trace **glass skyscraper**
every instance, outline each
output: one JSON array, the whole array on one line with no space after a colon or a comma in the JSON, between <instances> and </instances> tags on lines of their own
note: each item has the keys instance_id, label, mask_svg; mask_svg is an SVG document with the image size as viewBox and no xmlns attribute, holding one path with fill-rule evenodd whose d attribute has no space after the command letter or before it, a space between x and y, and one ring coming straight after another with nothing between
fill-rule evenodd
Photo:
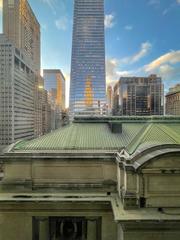
<instances>
[{"instance_id":1,"label":"glass skyscraper","mask_svg":"<svg viewBox=\"0 0 180 240\"><path fill-rule=\"evenodd\" d=\"M104 27L104 0L74 0L74 19L73 32L72 55L71 72L70 95L70 111L72 115L84 114L88 114L92 115L97 114L101 114L105 113L106 103L105 88L106 90L105 81L105 50Z\"/></svg>"},{"instance_id":2,"label":"glass skyscraper","mask_svg":"<svg viewBox=\"0 0 180 240\"><path fill-rule=\"evenodd\" d=\"M114 102L113 106L114 110L113 111L115 115L130 116L134 116L159 115L163 115L164 111L164 86L161 78L155 75L151 75L148 77L121 77L120 79L114 87Z\"/></svg>"}]
</instances>

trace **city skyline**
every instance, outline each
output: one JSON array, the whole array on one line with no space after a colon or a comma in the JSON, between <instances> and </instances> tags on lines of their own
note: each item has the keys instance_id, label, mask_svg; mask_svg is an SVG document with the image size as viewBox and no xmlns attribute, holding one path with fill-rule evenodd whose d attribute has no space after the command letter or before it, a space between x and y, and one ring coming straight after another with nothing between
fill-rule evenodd
<instances>
[{"instance_id":1,"label":"city skyline","mask_svg":"<svg viewBox=\"0 0 180 240\"><path fill-rule=\"evenodd\" d=\"M117 81L120 76L134 75L147 76L152 73L156 73L163 78L165 86L165 92L167 92L169 87L174 85L179 82L180 76L180 45L178 37L179 32L178 23L178 15L180 12L180 0L168 0L164 1L160 0L138 0L135 6L132 0L126 1L113 1L105 0L105 10L106 38L106 42L107 82L112 81ZM73 0L64 0L60 1L52 0L28 0L41 26L42 38L42 64L41 68L60 68L65 75L69 80L71 53L72 35ZM0 31L3 30L1 25ZM39 12L40 6L42 10ZM47 18L47 13L50 16ZM57 45L59 49L57 52Z\"/></svg>"}]
</instances>

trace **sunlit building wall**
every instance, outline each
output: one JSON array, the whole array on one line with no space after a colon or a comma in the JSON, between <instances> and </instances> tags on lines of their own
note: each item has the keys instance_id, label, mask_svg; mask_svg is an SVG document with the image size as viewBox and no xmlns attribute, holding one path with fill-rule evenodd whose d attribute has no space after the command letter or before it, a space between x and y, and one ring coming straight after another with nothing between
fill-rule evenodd
<instances>
[{"instance_id":1,"label":"sunlit building wall","mask_svg":"<svg viewBox=\"0 0 180 240\"><path fill-rule=\"evenodd\" d=\"M44 69L43 71L43 75L45 83L44 85L46 90L53 96L55 96L53 93L55 90L56 92L56 97L55 101L57 106L62 110L66 109L65 108L65 78L61 70L57 69Z\"/></svg>"},{"instance_id":2,"label":"sunlit building wall","mask_svg":"<svg viewBox=\"0 0 180 240\"><path fill-rule=\"evenodd\" d=\"M117 84L114 87L114 91L113 102L114 100L113 108L113 112L115 115L130 116L135 115L139 116L154 115L164 115L164 87L162 83L162 79L153 74L148 77L121 77Z\"/></svg>"},{"instance_id":3,"label":"sunlit building wall","mask_svg":"<svg viewBox=\"0 0 180 240\"><path fill-rule=\"evenodd\" d=\"M40 26L27 0L3 0L3 33L14 43L16 48L23 50L25 54L26 55L31 58L32 61L34 65L36 72L40 72Z\"/></svg>"},{"instance_id":4,"label":"sunlit building wall","mask_svg":"<svg viewBox=\"0 0 180 240\"><path fill-rule=\"evenodd\" d=\"M179 115L180 117L180 84L177 84L177 85L169 89L169 91L166 96L166 114L169 115Z\"/></svg>"},{"instance_id":5,"label":"sunlit building wall","mask_svg":"<svg viewBox=\"0 0 180 240\"><path fill-rule=\"evenodd\" d=\"M107 102L108 114L111 114L112 113L113 103L113 89L111 85L110 84L107 88L107 94L106 92L107 96Z\"/></svg>"},{"instance_id":6,"label":"sunlit building wall","mask_svg":"<svg viewBox=\"0 0 180 240\"><path fill-rule=\"evenodd\" d=\"M104 27L104 0L74 0L74 18L73 31L72 54L71 71L70 94L70 111L72 115L83 114L102 114L105 112L106 104L106 97L105 74L105 50Z\"/></svg>"},{"instance_id":7,"label":"sunlit building wall","mask_svg":"<svg viewBox=\"0 0 180 240\"><path fill-rule=\"evenodd\" d=\"M48 99L48 94L46 90L44 88L44 80L41 76L37 76L36 74L35 92L34 103L35 126L34 127L35 133L35 137L37 137L45 134L49 132L50 132L51 128L50 126L51 124L51 112L50 105Z\"/></svg>"},{"instance_id":8,"label":"sunlit building wall","mask_svg":"<svg viewBox=\"0 0 180 240\"><path fill-rule=\"evenodd\" d=\"M34 115L35 115L34 119L35 123L34 128L34 133L35 137L41 136L42 134L42 93L44 89L44 87L43 78L39 76L40 77L36 76L35 87L34 105Z\"/></svg>"}]
</instances>

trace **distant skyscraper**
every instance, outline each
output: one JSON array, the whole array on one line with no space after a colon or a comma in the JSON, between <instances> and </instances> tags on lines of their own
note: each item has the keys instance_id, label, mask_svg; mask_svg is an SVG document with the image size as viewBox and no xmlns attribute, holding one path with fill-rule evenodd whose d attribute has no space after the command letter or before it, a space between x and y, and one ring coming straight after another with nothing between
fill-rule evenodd
<instances>
[{"instance_id":1,"label":"distant skyscraper","mask_svg":"<svg viewBox=\"0 0 180 240\"><path fill-rule=\"evenodd\" d=\"M44 69L43 71L43 75L45 83L45 88L54 99L55 104L62 110L66 109L65 108L65 78L61 70L55 69Z\"/></svg>"},{"instance_id":2,"label":"distant skyscraper","mask_svg":"<svg viewBox=\"0 0 180 240\"><path fill-rule=\"evenodd\" d=\"M37 137L45 134L49 132L50 132L51 128L50 124L51 116L51 110L50 105L48 101L48 94L46 90L44 88L44 79L39 75L37 76L36 74L35 93L34 101L35 119L34 117L35 123L34 129L35 131L35 137Z\"/></svg>"},{"instance_id":3,"label":"distant skyscraper","mask_svg":"<svg viewBox=\"0 0 180 240\"><path fill-rule=\"evenodd\" d=\"M35 70L38 72L40 71L40 26L27 0L3 0L3 32L15 46L17 48L24 51L25 54L29 57L30 57L34 65Z\"/></svg>"},{"instance_id":4,"label":"distant skyscraper","mask_svg":"<svg viewBox=\"0 0 180 240\"><path fill-rule=\"evenodd\" d=\"M105 69L105 50L104 27L104 0L74 0L74 20L73 31L72 54L71 72L70 95L70 110L72 115L81 114L102 114L104 111L106 103Z\"/></svg>"},{"instance_id":5,"label":"distant skyscraper","mask_svg":"<svg viewBox=\"0 0 180 240\"><path fill-rule=\"evenodd\" d=\"M54 130L62 126L62 113L64 112L65 108L65 78L60 69L44 69L43 72L43 74L45 82L45 89L47 90L48 94L48 98L51 108L51 130Z\"/></svg>"},{"instance_id":6,"label":"distant skyscraper","mask_svg":"<svg viewBox=\"0 0 180 240\"><path fill-rule=\"evenodd\" d=\"M166 96L166 114L169 115L179 115L180 117L180 84L177 84L177 85L169 89L169 91Z\"/></svg>"},{"instance_id":7,"label":"distant skyscraper","mask_svg":"<svg viewBox=\"0 0 180 240\"><path fill-rule=\"evenodd\" d=\"M107 88L107 100L108 114L111 114L112 113L113 101L113 89L111 85L110 84Z\"/></svg>"},{"instance_id":8,"label":"distant skyscraper","mask_svg":"<svg viewBox=\"0 0 180 240\"><path fill-rule=\"evenodd\" d=\"M151 75L148 77L122 77L114 87L114 102L113 107L114 107L113 111L115 115L129 116L136 115L140 116L147 115L163 115L164 97L164 89L161 78L160 78L155 75Z\"/></svg>"}]
</instances>

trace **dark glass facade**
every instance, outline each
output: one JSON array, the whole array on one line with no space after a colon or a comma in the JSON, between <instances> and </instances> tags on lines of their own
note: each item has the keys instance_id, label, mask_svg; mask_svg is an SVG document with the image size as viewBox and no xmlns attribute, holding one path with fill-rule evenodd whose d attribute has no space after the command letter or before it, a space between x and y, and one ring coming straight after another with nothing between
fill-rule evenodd
<instances>
[{"instance_id":1,"label":"dark glass facade","mask_svg":"<svg viewBox=\"0 0 180 240\"><path fill-rule=\"evenodd\" d=\"M105 73L105 51L104 28L104 0L74 0L74 19L73 32L72 55L71 72L70 95L70 110L71 114L75 115L80 114L103 114L106 103Z\"/></svg>"},{"instance_id":2,"label":"dark glass facade","mask_svg":"<svg viewBox=\"0 0 180 240\"><path fill-rule=\"evenodd\" d=\"M154 75L147 77L122 77L119 81L114 88L114 104L113 111L115 115L123 115L128 116L135 115L139 116L154 115L162 115L164 111L163 109L164 103L164 88L162 83L162 79Z\"/></svg>"}]
</instances>

